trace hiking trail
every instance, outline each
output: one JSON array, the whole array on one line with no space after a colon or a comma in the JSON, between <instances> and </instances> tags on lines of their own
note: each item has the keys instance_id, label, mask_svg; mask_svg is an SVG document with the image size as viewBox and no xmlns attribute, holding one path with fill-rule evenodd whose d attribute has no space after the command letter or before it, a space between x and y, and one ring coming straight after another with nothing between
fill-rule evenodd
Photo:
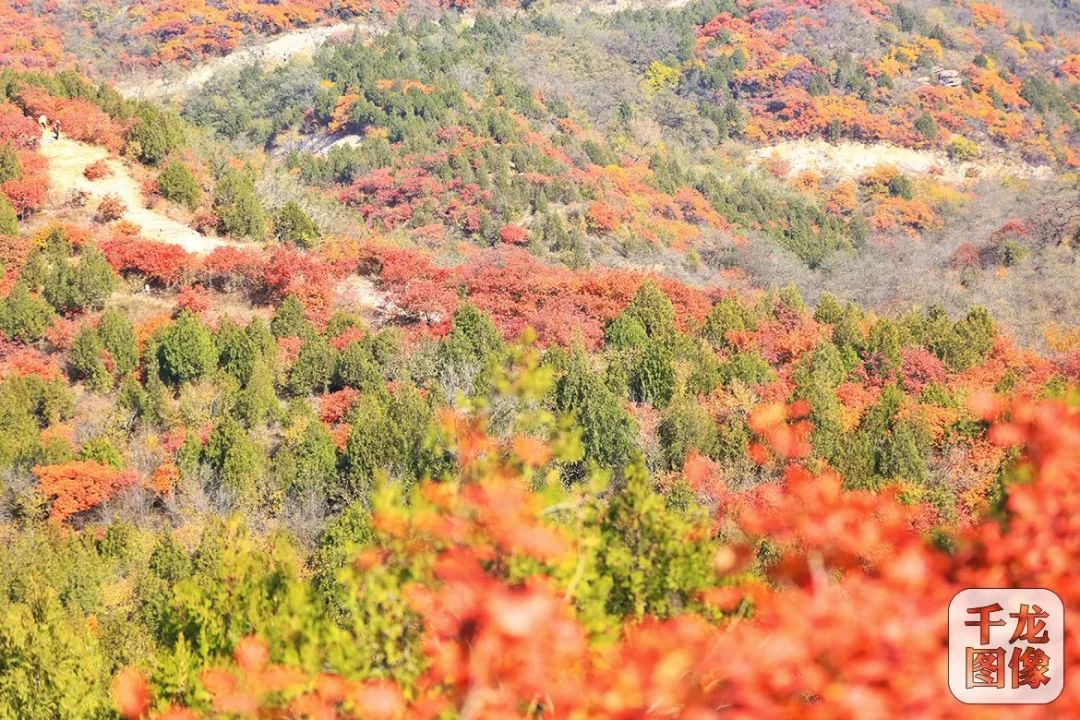
<instances>
[{"instance_id":1,"label":"hiking trail","mask_svg":"<svg viewBox=\"0 0 1080 720\"><path fill-rule=\"evenodd\" d=\"M115 158L111 157L106 149L62 136L55 140L49 132L41 141L40 152L48 160L48 172L51 186L50 191L56 204L62 204L74 192L85 192L89 198L88 207L96 208L97 203L107 195L116 195L128 206L123 219L140 227L143 238L175 244L194 254L207 254L218 246L234 244L218 238L203 236L191 228L163 214L147 208L139 185L131 176L125 165ZM82 173L87 166L100 160L105 162L112 174L94 181L88 180Z\"/></svg>"}]
</instances>

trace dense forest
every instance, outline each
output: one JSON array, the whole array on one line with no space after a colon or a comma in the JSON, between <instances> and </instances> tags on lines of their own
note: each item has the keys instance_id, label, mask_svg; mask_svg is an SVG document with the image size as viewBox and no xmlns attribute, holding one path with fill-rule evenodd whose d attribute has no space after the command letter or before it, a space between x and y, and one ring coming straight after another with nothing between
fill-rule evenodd
<instances>
[{"instance_id":1,"label":"dense forest","mask_svg":"<svg viewBox=\"0 0 1080 720\"><path fill-rule=\"evenodd\" d=\"M1080 325L1080 9L1058 1L694 0L687 2L490 2L466 0L0 0L0 541L0 718L715 718L1074 717L1080 688L1070 677L1052 706L963 706L948 693L944 620L951 597L965 587L1053 588L1071 613L1080 609ZM1065 666L1080 661L1080 642L1067 621Z\"/></svg>"}]
</instances>

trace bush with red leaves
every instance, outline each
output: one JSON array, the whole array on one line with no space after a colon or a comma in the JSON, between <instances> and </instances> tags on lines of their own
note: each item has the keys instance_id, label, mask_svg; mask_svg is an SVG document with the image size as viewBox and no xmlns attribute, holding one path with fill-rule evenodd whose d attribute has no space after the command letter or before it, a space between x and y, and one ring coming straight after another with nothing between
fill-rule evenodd
<instances>
[{"instance_id":1,"label":"bush with red leaves","mask_svg":"<svg viewBox=\"0 0 1080 720\"><path fill-rule=\"evenodd\" d=\"M126 203L115 194L107 194L99 202L95 216L95 220L100 223L106 223L120 220L128 210Z\"/></svg>"},{"instance_id":2,"label":"bush with red leaves","mask_svg":"<svg viewBox=\"0 0 1080 720\"><path fill-rule=\"evenodd\" d=\"M99 243L99 248L105 255L113 269L119 273L137 273L144 276L147 280L165 285L177 285L183 277L195 267L194 257L178 245L151 241L135 237L115 237Z\"/></svg>"},{"instance_id":3,"label":"bush with red leaves","mask_svg":"<svg viewBox=\"0 0 1080 720\"><path fill-rule=\"evenodd\" d=\"M111 175L112 171L103 160L98 160L88 165L84 168L83 175L87 180L94 181Z\"/></svg>"}]
</instances>

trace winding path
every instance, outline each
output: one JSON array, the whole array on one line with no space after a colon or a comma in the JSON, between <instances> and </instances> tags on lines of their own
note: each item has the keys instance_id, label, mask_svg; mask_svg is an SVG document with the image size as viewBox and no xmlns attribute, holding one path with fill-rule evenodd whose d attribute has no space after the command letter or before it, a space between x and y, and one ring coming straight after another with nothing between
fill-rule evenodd
<instances>
[{"instance_id":1,"label":"winding path","mask_svg":"<svg viewBox=\"0 0 1080 720\"><path fill-rule=\"evenodd\" d=\"M182 95L200 88L219 72L234 70L258 61L268 67L282 64L294 57L319 47L333 36L354 33L377 34L384 31L378 26L366 23L338 23L332 25L310 27L286 32L271 38L242 47L228 54L210 59L189 68L148 77L136 77L116 83L116 87L127 97L160 100Z\"/></svg>"},{"instance_id":2,"label":"winding path","mask_svg":"<svg viewBox=\"0 0 1080 720\"><path fill-rule=\"evenodd\" d=\"M140 227L144 238L179 245L189 252L197 254L207 254L216 247L231 244L224 240L201 235L191 228L158 212L146 208L140 188L123 163L111 157L106 149L61 136L57 141L49 134L41 140L40 152L47 159L51 190L56 201L62 202L74 192L85 192L92 200L91 205L95 206L106 195L116 195L128 206L124 219ZM94 181L89 180L82 174L86 166L101 160L111 169L111 175Z\"/></svg>"}]
</instances>

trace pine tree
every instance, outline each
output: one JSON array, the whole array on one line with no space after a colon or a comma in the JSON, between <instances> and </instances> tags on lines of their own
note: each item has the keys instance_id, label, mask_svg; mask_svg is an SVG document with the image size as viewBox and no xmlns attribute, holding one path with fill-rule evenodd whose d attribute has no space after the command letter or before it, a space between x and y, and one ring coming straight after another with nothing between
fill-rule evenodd
<instances>
[{"instance_id":1,"label":"pine tree","mask_svg":"<svg viewBox=\"0 0 1080 720\"><path fill-rule=\"evenodd\" d=\"M9 337L25 342L35 341L42 337L50 322L52 313L51 309L46 301L31 294L25 282L18 280L7 297L0 301L0 330Z\"/></svg>"},{"instance_id":2,"label":"pine tree","mask_svg":"<svg viewBox=\"0 0 1080 720\"><path fill-rule=\"evenodd\" d=\"M3 194L0 192L0 235L17 235L19 230L19 224L18 217L14 209Z\"/></svg>"},{"instance_id":3,"label":"pine tree","mask_svg":"<svg viewBox=\"0 0 1080 720\"><path fill-rule=\"evenodd\" d=\"M213 208L220 221L221 231L229 236L257 239L263 238L266 228L266 219L265 212L256 195L254 185L249 177L237 170L229 168L218 182L214 192Z\"/></svg>"},{"instance_id":4,"label":"pine tree","mask_svg":"<svg viewBox=\"0 0 1080 720\"><path fill-rule=\"evenodd\" d=\"M122 377L134 370L138 362L138 352L134 327L125 314L113 308L109 308L102 315L98 323L97 332L105 349L112 357L116 374Z\"/></svg>"},{"instance_id":5,"label":"pine tree","mask_svg":"<svg viewBox=\"0 0 1080 720\"><path fill-rule=\"evenodd\" d=\"M162 380L173 385L179 385L198 379L211 372L217 365L217 352L210 333L194 314L185 309L175 321L164 332L157 350L157 359Z\"/></svg>"}]
</instances>

